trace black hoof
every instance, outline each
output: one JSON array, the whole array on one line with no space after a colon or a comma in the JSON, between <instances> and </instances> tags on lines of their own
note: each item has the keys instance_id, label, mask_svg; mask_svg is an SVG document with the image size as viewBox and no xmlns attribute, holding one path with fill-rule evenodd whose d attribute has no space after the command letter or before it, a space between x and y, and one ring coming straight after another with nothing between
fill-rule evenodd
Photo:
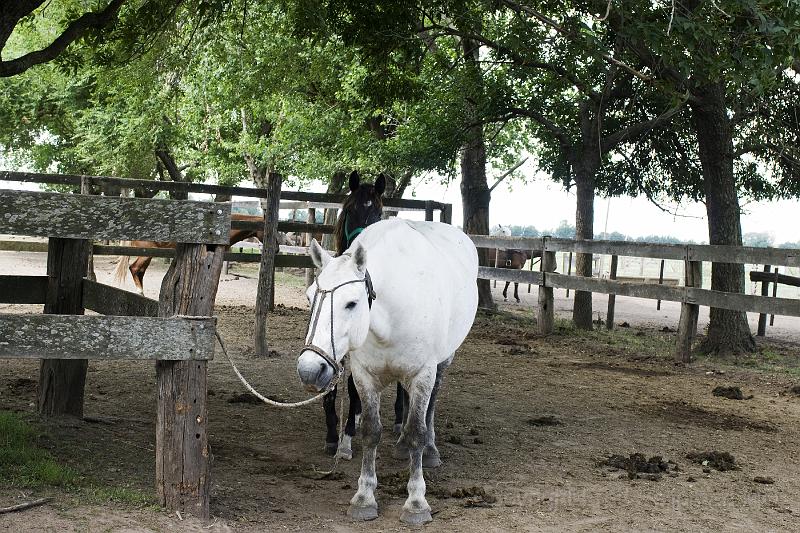
<instances>
[{"instance_id":1,"label":"black hoof","mask_svg":"<svg viewBox=\"0 0 800 533\"><path fill-rule=\"evenodd\" d=\"M338 445L337 441L332 443L326 443L324 449L325 454L333 456L337 453Z\"/></svg>"}]
</instances>

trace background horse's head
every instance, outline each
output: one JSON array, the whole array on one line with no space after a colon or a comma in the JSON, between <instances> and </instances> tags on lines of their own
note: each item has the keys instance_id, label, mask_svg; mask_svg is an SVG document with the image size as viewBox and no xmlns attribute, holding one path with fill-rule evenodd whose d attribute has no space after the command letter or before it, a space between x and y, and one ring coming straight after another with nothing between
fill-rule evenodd
<instances>
[{"instance_id":1,"label":"background horse's head","mask_svg":"<svg viewBox=\"0 0 800 533\"><path fill-rule=\"evenodd\" d=\"M373 184L365 184L360 182L360 177L357 171L353 171L349 178L350 193L345 199L342 206L342 210L337 220L335 231L335 235L337 246L337 254L340 255L345 251L360 232L369 225L380 220L382 216L383 209L382 196L385 190L386 184L385 176L381 173Z\"/></svg>"},{"instance_id":2,"label":"background horse's head","mask_svg":"<svg viewBox=\"0 0 800 533\"><path fill-rule=\"evenodd\" d=\"M298 359L297 370L302 383L308 389L319 391L326 389L336 375L337 369L326 359L332 359L338 366L347 353L363 345L366 340L370 325L368 286L366 279L366 251L358 243L352 252L333 258L313 239L310 249L312 259L317 267L322 269L314 284L307 289L307 297L312 306L305 346Z\"/></svg>"}]
</instances>

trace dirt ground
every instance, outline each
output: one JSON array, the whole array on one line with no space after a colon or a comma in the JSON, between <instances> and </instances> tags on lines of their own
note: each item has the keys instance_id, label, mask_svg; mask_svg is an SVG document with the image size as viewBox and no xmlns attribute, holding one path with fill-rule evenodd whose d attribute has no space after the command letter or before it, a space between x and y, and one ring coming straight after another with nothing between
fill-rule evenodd
<instances>
[{"instance_id":1,"label":"dirt ground","mask_svg":"<svg viewBox=\"0 0 800 533\"><path fill-rule=\"evenodd\" d=\"M528 305L503 304L504 314L480 315L447 376L437 406L437 437L444 465L426 472L434 522L424 527L431 531L699 531L796 531L800 503L800 434L800 397L790 390L800 382L800 347L789 333L761 343L763 353L782 367L704 359L687 367L675 367L670 360L676 322L634 321L636 311L624 311L632 327L610 332L578 333L561 322L554 335L537 336ZM337 473L324 479L313 469L328 470L332 460L323 454L324 424L320 405L289 411L234 400L244 391L221 354L210 364L209 439L213 451L211 521L205 524L127 501L98 501L77 490L0 488L0 507L44 495L54 499L45 506L0 517L0 531L403 531L398 517L404 498L406 464L391 457L391 393L384 394L384 431L378 464L380 518L370 523L353 523L344 515L359 473L360 445L355 439L355 461L340 464ZM85 414L103 422L42 422L42 446L97 485L154 493L155 380L153 364L91 362L86 392ZM305 397L295 375L295 359L305 331L307 312L299 279L283 276L276 300L281 304L269 321L270 338L279 358L255 359L251 346L254 281L229 275L221 282L217 308L220 330L240 367L257 389L278 399L295 400ZM0 409L16 411L35 423L36 361L7 361L0 363ZM610 455L662 456L666 472L638 475L602 464ZM44 274L44 255L0 253L0 273ZM691 461L686 454L713 450L733 453L738 469L722 472ZM716 386L738 386L751 399L736 401L712 395ZM145 280L149 295L156 295L164 265L156 264ZM110 282L111 259L97 259L98 280ZM39 306L0 306L0 312L40 312ZM772 484L753 481L756 477L773 479Z\"/></svg>"}]
</instances>

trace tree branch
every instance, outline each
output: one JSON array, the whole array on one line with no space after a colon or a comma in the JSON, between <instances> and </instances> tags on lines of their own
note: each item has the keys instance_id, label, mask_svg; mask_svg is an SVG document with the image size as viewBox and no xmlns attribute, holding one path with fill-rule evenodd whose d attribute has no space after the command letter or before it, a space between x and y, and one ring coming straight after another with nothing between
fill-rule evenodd
<instances>
[{"instance_id":1,"label":"tree branch","mask_svg":"<svg viewBox=\"0 0 800 533\"><path fill-rule=\"evenodd\" d=\"M49 45L43 49L31 52L9 61L0 61L0 77L7 77L21 74L33 66L50 61L55 58L61 53L72 43L83 36L90 30L103 28L116 18L117 13L126 0L112 0L102 11L86 13L70 23L58 37ZM36 4L35 0L29 4ZM17 25L13 23L12 27Z\"/></svg>"},{"instance_id":2,"label":"tree branch","mask_svg":"<svg viewBox=\"0 0 800 533\"><path fill-rule=\"evenodd\" d=\"M601 143L603 153L608 153L621 143L625 141L634 141L641 137L653 129L662 125L670 120L674 115L678 113L685 104L688 99L684 99L677 105L655 118L645 121L643 121L618 131L604 138Z\"/></svg>"}]
</instances>

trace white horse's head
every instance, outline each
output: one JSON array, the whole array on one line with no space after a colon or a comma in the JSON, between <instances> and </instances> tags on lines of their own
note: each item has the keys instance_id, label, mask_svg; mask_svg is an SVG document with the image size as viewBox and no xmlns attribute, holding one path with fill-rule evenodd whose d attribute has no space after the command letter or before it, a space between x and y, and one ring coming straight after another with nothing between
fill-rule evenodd
<instances>
[{"instance_id":1,"label":"white horse's head","mask_svg":"<svg viewBox=\"0 0 800 533\"><path fill-rule=\"evenodd\" d=\"M311 313L305 345L298 359L297 370L301 381L308 390L321 391L328 388L341 367L341 360L349 352L364 344L369 328L369 294L371 290L366 269L366 250L357 242L351 252L333 258L313 239L310 249L312 260L321 271L315 282L307 290L307 296L311 305Z\"/></svg>"}]
</instances>

